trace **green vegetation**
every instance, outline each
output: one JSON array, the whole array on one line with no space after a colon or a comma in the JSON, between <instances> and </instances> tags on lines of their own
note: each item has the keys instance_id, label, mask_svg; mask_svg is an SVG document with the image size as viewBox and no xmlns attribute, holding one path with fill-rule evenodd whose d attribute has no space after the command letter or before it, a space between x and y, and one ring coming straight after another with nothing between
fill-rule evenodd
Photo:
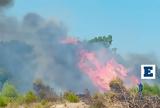
<instances>
[{"instance_id":1,"label":"green vegetation","mask_svg":"<svg viewBox=\"0 0 160 108\"><path fill-rule=\"evenodd\" d=\"M47 85L40 79L35 80L33 84L33 91L29 91L23 94L17 91L15 86L7 81L10 76L6 70L0 69L0 82L2 83L3 87L1 88L0 95L0 107L15 108L22 106L25 108L48 108L50 107L50 103L62 103L68 101L66 102L76 103L82 101L87 101L84 99L88 99L87 103L90 107L91 108L116 108L114 107L120 108L124 107L125 108L153 108L151 107L158 108L160 108L155 106L160 104L160 86L155 84L156 85L152 85L147 83L143 83L143 98L140 98L138 91L138 87L126 88L123 82L120 78L117 78L111 81L109 85L110 89L111 90L104 92L106 93L97 93L91 96L88 90L85 90L85 97L80 97L76 95L76 93L69 91L64 93L64 95L58 96L54 90ZM89 39L89 43L97 43L102 45L107 48L110 48L111 45L113 40L111 35L107 35L109 36L102 36L96 37L90 40ZM112 51L116 52L117 48L112 48ZM154 102L154 106L152 106L153 104Z\"/></svg>"},{"instance_id":2,"label":"green vegetation","mask_svg":"<svg viewBox=\"0 0 160 108\"><path fill-rule=\"evenodd\" d=\"M146 83L144 83L143 94L144 95L149 95L156 96L160 96L160 86L156 85L157 84L153 85L150 85Z\"/></svg>"},{"instance_id":3,"label":"green vegetation","mask_svg":"<svg viewBox=\"0 0 160 108\"><path fill-rule=\"evenodd\" d=\"M111 90L104 93L97 93L86 99L89 99L88 104L90 107L91 108L105 108L107 107L112 108L115 106L113 105L118 105L118 107L122 107L123 106L125 108L130 106L137 107L137 105L143 107L141 106L146 105L146 107L152 107L152 105L154 104L150 103L156 100L156 105L159 105L160 101L159 99L158 101L160 94L160 87L157 85L150 85L146 83L143 83L144 88L143 91L143 102L142 99L140 104L139 102L138 87L135 87L128 89L124 86L124 84L122 80L118 78L117 78L112 81L111 81L109 85ZM62 103L66 101L65 100L72 103L76 103L80 101L82 99L73 92L69 91L64 93L63 98L57 98L57 96L56 94L56 98L54 97L55 95L48 94L44 94L44 97L49 96L47 95L53 96L52 98L57 99L55 100L48 100L48 98L40 99L39 94L37 96L36 91L29 91L22 95L16 89L11 83L6 82L3 86L0 93L0 107L6 107L11 108L21 106L19 105L26 107L26 108L30 107L32 108L34 105L34 108L47 108L51 106L53 102L57 102L57 101ZM51 90L41 82L34 86L39 88L35 90L41 90L45 93L47 93Z\"/></svg>"},{"instance_id":4,"label":"green vegetation","mask_svg":"<svg viewBox=\"0 0 160 108\"><path fill-rule=\"evenodd\" d=\"M144 97L145 96L160 96L160 86L159 86L156 84L152 85L147 83L143 83L143 93L142 91ZM138 87L134 87L129 89L130 94L134 95L138 93Z\"/></svg>"},{"instance_id":5,"label":"green vegetation","mask_svg":"<svg viewBox=\"0 0 160 108\"><path fill-rule=\"evenodd\" d=\"M2 90L0 94L0 106L5 107L3 106L7 106L7 104L15 100L18 96L18 94L15 87L11 84L7 82L3 85L3 86Z\"/></svg>"},{"instance_id":6,"label":"green vegetation","mask_svg":"<svg viewBox=\"0 0 160 108\"><path fill-rule=\"evenodd\" d=\"M33 93L35 92L30 91L28 92L27 92L24 98L26 103L32 103L37 101L37 96Z\"/></svg>"},{"instance_id":7,"label":"green vegetation","mask_svg":"<svg viewBox=\"0 0 160 108\"><path fill-rule=\"evenodd\" d=\"M88 41L91 43L99 43L103 45L108 48L109 46L110 48L110 44L111 45L113 40L112 39L112 35L107 35L109 36L99 36L94 38Z\"/></svg>"},{"instance_id":8,"label":"green vegetation","mask_svg":"<svg viewBox=\"0 0 160 108\"><path fill-rule=\"evenodd\" d=\"M66 92L64 95L64 97L67 101L76 103L79 102L79 97L77 96L76 95L74 92Z\"/></svg>"},{"instance_id":9,"label":"green vegetation","mask_svg":"<svg viewBox=\"0 0 160 108\"><path fill-rule=\"evenodd\" d=\"M15 87L11 84L7 82L7 83L4 84L2 90L1 95L12 99L17 98L18 94L18 93Z\"/></svg>"},{"instance_id":10,"label":"green vegetation","mask_svg":"<svg viewBox=\"0 0 160 108\"><path fill-rule=\"evenodd\" d=\"M8 105L7 104L9 103L9 98L8 98L4 96L0 96L0 107L4 107Z\"/></svg>"}]
</instances>

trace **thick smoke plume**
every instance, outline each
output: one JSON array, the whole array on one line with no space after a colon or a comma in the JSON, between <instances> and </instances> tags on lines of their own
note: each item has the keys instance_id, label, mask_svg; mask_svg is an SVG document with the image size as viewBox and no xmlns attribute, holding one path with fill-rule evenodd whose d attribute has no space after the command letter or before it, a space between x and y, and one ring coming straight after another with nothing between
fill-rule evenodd
<instances>
[{"instance_id":1,"label":"thick smoke plume","mask_svg":"<svg viewBox=\"0 0 160 108\"><path fill-rule=\"evenodd\" d=\"M81 73L77 65L78 57L77 50L78 46L63 44L60 42L68 36L66 28L61 22L49 21L44 19L40 16L34 13L30 13L25 16L22 22L19 21L15 18L5 16L1 16L0 25L0 41L1 39L0 46L1 56L0 67L5 69L9 72L10 76L9 80L15 83L19 89L24 90L30 89L34 80L39 78L43 80L52 87L57 88L70 90L81 91L86 88L91 90L95 90L94 86L86 75Z\"/></svg>"},{"instance_id":2,"label":"thick smoke plume","mask_svg":"<svg viewBox=\"0 0 160 108\"><path fill-rule=\"evenodd\" d=\"M72 90L78 92L80 92L87 88L91 91L94 91L98 89L105 90L109 89L108 83L115 77L119 76L128 83L132 76L134 80L138 80L140 74L139 65L142 63L155 63L150 61L149 61L148 57L144 58L138 55L132 55L125 59L118 55L113 53L108 49L103 46L98 44L94 45L86 42L81 42L74 38L69 38L67 31L67 29L63 23L52 20L46 20L41 16L35 13L26 14L21 22L16 18L7 16L4 14L0 14L0 75L1 73L0 80L2 86L5 81L11 81L17 86L19 90L24 91L32 88L33 82L37 79L42 79L47 84L58 91L61 90ZM11 0L0 0L0 7L5 7L9 6L14 2Z\"/></svg>"},{"instance_id":3,"label":"thick smoke plume","mask_svg":"<svg viewBox=\"0 0 160 108\"><path fill-rule=\"evenodd\" d=\"M12 5L14 1L12 0L0 0L0 8L4 8Z\"/></svg>"}]
</instances>

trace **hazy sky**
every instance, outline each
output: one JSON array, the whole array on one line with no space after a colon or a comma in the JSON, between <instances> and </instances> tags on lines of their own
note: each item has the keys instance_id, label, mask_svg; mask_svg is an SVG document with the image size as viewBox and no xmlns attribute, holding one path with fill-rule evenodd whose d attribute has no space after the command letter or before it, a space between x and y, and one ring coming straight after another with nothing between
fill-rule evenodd
<instances>
[{"instance_id":1,"label":"hazy sky","mask_svg":"<svg viewBox=\"0 0 160 108\"><path fill-rule=\"evenodd\" d=\"M88 39L94 36L101 35L112 34L114 39L113 46L118 47L118 52L125 54L133 52L136 53L155 53L159 56L160 52L159 48L160 44L160 0L17 0L12 8L8 9L8 15L16 16L19 18L30 12L34 12L38 13L42 16L47 18L59 20L63 22L67 26L69 33L69 35L78 37L82 39Z\"/></svg>"}]
</instances>

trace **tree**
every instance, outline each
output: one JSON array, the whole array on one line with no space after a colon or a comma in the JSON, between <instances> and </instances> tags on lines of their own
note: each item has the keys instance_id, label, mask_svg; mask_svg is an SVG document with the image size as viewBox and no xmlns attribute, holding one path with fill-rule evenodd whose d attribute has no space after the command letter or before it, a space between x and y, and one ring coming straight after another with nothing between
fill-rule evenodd
<instances>
[{"instance_id":1,"label":"tree","mask_svg":"<svg viewBox=\"0 0 160 108\"><path fill-rule=\"evenodd\" d=\"M103 45L107 48L109 48L112 43L113 39L112 41L112 35L107 35L109 36L99 36L94 38L88 41L91 43L99 43Z\"/></svg>"},{"instance_id":2,"label":"tree","mask_svg":"<svg viewBox=\"0 0 160 108\"><path fill-rule=\"evenodd\" d=\"M25 98L25 102L28 103L36 102L37 98L37 96L33 93L35 92L30 91L26 93Z\"/></svg>"},{"instance_id":3,"label":"tree","mask_svg":"<svg viewBox=\"0 0 160 108\"><path fill-rule=\"evenodd\" d=\"M50 100L48 101L52 100L50 101L56 100L57 96L57 95L54 91L53 89L46 85L45 85L41 79L37 79L33 84L33 88L37 96L41 99Z\"/></svg>"},{"instance_id":4,"label":"tree","mask_svg":"<svg viewBox=\"0 0 160 108\"><path fill-rule=\"evenodd\" d=\"M64 97L67 101L75 103L79 102L80 98L79 100L79 97L73 92L68 91L70 92L65 92L64 95Z\"/></svg>"},{"instance_id":5,"label":"tree","mask_svg":"<svg viewBox=\"0 0 160 108\"><path fill-rule=\"evenodd\" d=\"M3 96L11 98L16 98L18 95L18 93L15 87L13 87L15 86L9 83L7 81L3 86L1 94Z\"/></svg>"},{"instance_id":6,"label":"tree","mask_svg":"<svg viewBox=\"0 0 160 108\"><path fill-rule=\"evenodd\" d=\"M160 96L160 86L156 84L152 85L147 84L149 83L144 83L143 86L144 86L143 91L143 95L149 95Z\"/></svg>"}]
</instances>

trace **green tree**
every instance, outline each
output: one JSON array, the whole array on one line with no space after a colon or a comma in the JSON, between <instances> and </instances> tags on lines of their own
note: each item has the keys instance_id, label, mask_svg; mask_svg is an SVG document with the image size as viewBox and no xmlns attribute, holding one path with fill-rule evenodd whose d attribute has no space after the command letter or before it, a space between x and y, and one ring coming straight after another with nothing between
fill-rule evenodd
<instances>
[{"instance_id":1,"label":"green tree","mask_svg":"<svg viewBox=\"0 0 160 108\"><path fill-rule=\"evenodd\" d=\"M26 93L25 98L25 102L28 103L36 102L37 101L37 97L34 92L30 91Z\"/></svg>"},{"instance_id":2,"label":"green tree","mask_svg":"<svg viewBox=\"0 0 160 108\"><path fill-rule=\"evenodd\" d=\"M146 95L159 95L160 97L160 86L156 85L157 84L153 85L150 85L146 83L142 84L144 85L143 90L143 94Z\"/></svg>"},{"instance_id":3,"label":"green tree","mask_svg":"<svg viewBox=\"0 0 160 108\"><path fill-rule=\"evenodd\" d=\"M8 105L9 101L9 99L8 98L4 96L0 96L0 107L6 107Z\"/></svg>"},{"instance_id":4,"label":"green tree","mask_svg":"<svg viewBox=\"0 0 160 108\"><path fill-rule=\"evenodd\" d=\"M94 38L88 41L91 43L99 43L103 45L108 48L109 46L110 48L110 44L111 45L113 40L112 39L112 35L107 35L109 36L99 36Z\"/></svg>"},{"instance_id":5,"label":"green tree","mask_svg":"<svg viewBox=\"0 0 160 108\"><path fill-rule=\"evenodd\" d=\"M1 95L9 98L16 98L18 95L18 93L14 85L10 84L11 83L6 82L3 86L2 90Z\"/></svg>"},{"instance_id":6,"label":"green tree","mask_svg":"<svg viewBox=\"0 0 160 108\"><path fill-rule=\"evenodd\" d=\"M64 97L67 101L76 103L79 102L79 97L73 92L66 92L65 94L64 92Z\"/></svg>"}]
</instances>

